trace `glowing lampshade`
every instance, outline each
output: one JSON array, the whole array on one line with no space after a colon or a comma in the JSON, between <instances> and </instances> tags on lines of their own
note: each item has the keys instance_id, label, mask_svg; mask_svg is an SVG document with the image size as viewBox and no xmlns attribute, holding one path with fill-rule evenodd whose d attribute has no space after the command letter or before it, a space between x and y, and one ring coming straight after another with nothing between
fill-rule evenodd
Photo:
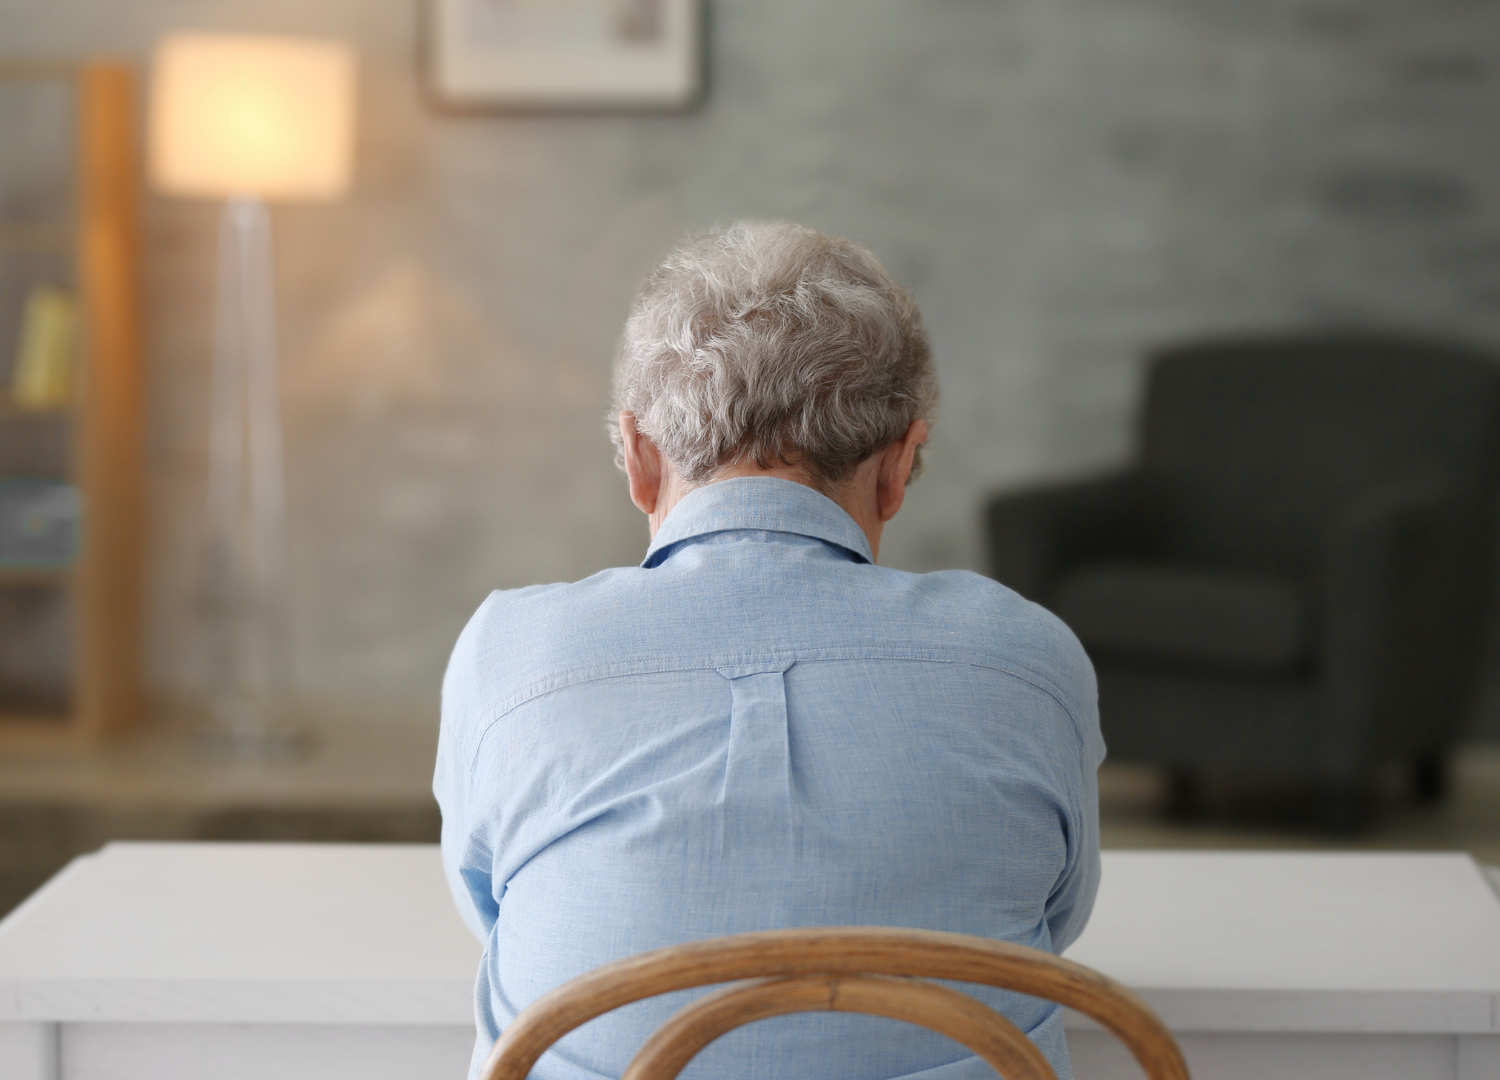
<instances>
[{"instance_id":1,"label":"glowing lampshade","mask_svg":"<svg viewBox=\"0 0 1500 1080\"><path fill-rule=\"evenodd\" d=\"M156 186L168 194L209 197L255 196L271 199L331 199L343 193L349 185L352 157L355 61L351 49L334 41L233 34L183 33L166 36L157 46L152 72L150 160Z\"/></svg>"}]
</instances>

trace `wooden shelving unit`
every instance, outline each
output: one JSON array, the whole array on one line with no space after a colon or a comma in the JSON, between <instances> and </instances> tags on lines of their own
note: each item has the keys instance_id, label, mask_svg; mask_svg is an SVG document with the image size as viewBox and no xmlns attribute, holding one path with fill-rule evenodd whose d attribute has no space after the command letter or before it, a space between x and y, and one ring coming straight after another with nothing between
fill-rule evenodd
<instances>
[{"instance_id":1,"label":"wooden shelving unit","mask_svg":"<svg viewBox=\"0 0 1500 1080\"><path fill-rule=\"evenodd\" d=\"M0 63L0 80L66 80L75 91L76 205L72 221L0 221L0 260L38 251L71 255L84 326L80 386L72 409L32 414L0 403L0 425L62 424L71 427L73 467L69 479L79 490L84 512L78 558L66 568L0 567L0 590L63 589L70 605L72 630L69 705L64 713L38 715L35 710L8 706L0 696L0 747L41 742L86 744L132 728L138 720L143 503L142 438L143 391L139 281L139 171L136 134L137 92L133 70L115 62L91 61L76 63ZM0 340L0 351L15 344Z\"/></svg>"}]
</instances>

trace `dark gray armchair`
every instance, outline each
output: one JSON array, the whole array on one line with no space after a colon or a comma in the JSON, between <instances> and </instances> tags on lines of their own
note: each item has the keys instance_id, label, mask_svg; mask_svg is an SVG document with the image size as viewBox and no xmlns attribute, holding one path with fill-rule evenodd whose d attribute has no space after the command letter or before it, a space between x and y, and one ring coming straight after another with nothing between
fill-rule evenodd
<instances>
[{"instance_id":1,"label":"dark gray armchair","mask_svg":"<svg viewBox=\"0 0 1500 1080\"><path fill-rule=\"evenodd\" d=\"M1117 476L998 497L986 508L989 555L994 577L1057 612L1077 633L1099 669L1102 725L1113 758L1165 765L1181 803L1204 773L1310 781L1320 786L1324 826L1343 832L1362 823L1375 770L1395 760L1409 765L1420 797L1442 797L1447 760L1473 685L1487 591L1492 506L1500 464L1500 363L1472 349L1397 338L1326 336L1205 343L1166 351L1150 366L1138 465Z\"/></svg>"}]
</instances>

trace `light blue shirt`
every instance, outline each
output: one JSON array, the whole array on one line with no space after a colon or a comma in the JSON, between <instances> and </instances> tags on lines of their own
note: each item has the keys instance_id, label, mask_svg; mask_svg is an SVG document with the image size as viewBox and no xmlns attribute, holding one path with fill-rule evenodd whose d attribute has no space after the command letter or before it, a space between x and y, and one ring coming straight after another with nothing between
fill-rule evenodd
<instances>
[{"instance_id":1,"label":"light blue shirt","mask_svg":"<svg viewBox=\"0 0 1500 1080\"><path fill-rule=\"evenodd\" d=\"M666 518L640 567L608 570L582 581L491 593L460 636L446 673L434 791L443 811L442 857L461 913L485 947L476 983L476 1069L506 1023L541 994L601 964L657 947L743 931L819 925L888 925L957 931L1061 952L1084 928L1099 881L1096 771L1103 757L1093 671L1079 643L1058 619L994 581L963 571L916 575L874 566L866 536L839 506L806 486L766 477L714 482L687 495ZM934 1033L879 1018L818 1013L758 1022L715 1042L683 1075L698 1080L977 1080L994 1076L982 1060ZM538 1063L535 1080L617 1078L648 1034L697 991L631 1005L581 1027ZM975 992L1028 1031L1064 1079L1070 1075L1059 1009L1036 1000L979 987Z\"/></svg>"}]
</instances>

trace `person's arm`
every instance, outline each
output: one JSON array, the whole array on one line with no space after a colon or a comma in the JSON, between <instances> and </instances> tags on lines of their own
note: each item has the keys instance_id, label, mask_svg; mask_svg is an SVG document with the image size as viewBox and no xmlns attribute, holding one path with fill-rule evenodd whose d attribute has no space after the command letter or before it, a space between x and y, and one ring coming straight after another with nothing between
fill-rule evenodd
<instances>
[{"instance_id":1,"label":"person's arm","mask_svg":"<svg viewBox=\"0 0 1500 1080\"><path fill-rule=\"evenodd\" d=\"M1065 794L1065 804L1059 812L1067 837L1067 862L1046 904L1046 914L1053 950L1060 954L1080 936L1090 917L1101 877L1099 846L1098 772L1106 754L1099 724L1097 684L1092 665L1074 635L1067 633L1070 656L1066 667L1073 692L1066 707L1075 739L1060 741L1057 768L1058 789Z\"/></svg>"},{"instance_id":2,"label":"person's arm","mask_svg":"<svg viewBox=\"0 0 1500 1080\"><path fill-rule=\"evenodd\" d=\"M1080 756L1073 813L1067 814L1068 864L1047 902L1046 914L1053 950L1060 954L1080 936L1091 914L1100 879L1097 769L1098 761L1090 754Z\"/></svg>"},{"instance_id":3,"label":"person's arm","mask_svg":"<svg viewBox=\"0 0 1500 1080\"><path fill-rule=\"evenodd\" d=\"M486 942L499 912L492 881L493 862L484 822L474 820L469 803L473 763L466 751L475 734L481 702L476 679L479 630L483 606L459 637L443 681L440 729L433 788L442 815L441 852L446 876L460 915L480 942Z\"/></svg>"}]
</instances>

